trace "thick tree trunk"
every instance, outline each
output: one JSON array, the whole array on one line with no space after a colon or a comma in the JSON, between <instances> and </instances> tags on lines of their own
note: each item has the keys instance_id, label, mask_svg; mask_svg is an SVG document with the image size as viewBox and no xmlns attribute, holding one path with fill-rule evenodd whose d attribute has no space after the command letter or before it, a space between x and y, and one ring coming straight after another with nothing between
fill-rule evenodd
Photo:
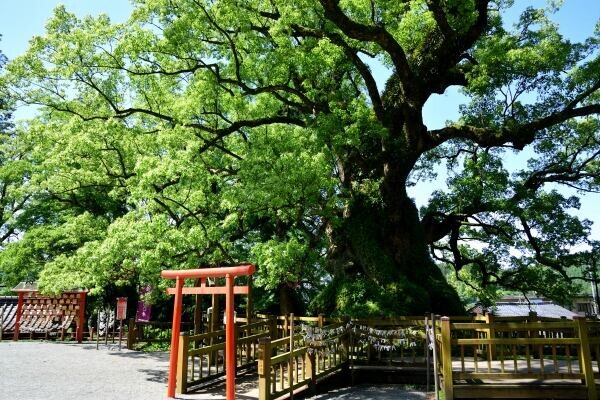
<instances>
[{"instance_id":1,"label":"thick tree trunk","mask_svg":"<svg viewBox=\"0 0 600 400\"><path fill-rule=\"evenodd\" d=\"M278 308L279 315L287 315L291 313L295 313L297 315L304 315L306 309L306 305L302 303L304 302L298 297L298 293L294 286L287 283L283 283L278 286L277 292Z\"/></svg>"},{"instance_id":2,"label":"thick tree trunk","mask_svg":"<svg viewBox=\"0 0 600 400\"><path fill-rule=\"evenodd\" d=\"M423 228L420 222L415 204L406 194L403 185L393 191L393 199L384 194L384 201L362 197L355 197L346 214L346 218L343 224L333 237L335 241L331 255L334 266L334 280L335 304L330 304L339 314L372 315L419 315L426 312L434 312L442 314L455 314L465 312L456 293L449 285L429 254Z\"/></svg>"},{"instance_id":3,"label":"thick tree trunk","mask_svg":"<svg viewBox=\"0 0 600 400\"><path fill-rule=\"evenodd\" d=\"M380 124L387 130L385 136L366 131L357 152L359 162L345 154L340 155L341 162L339 168L342 185L352 199L345 210L343 221L338 227L330 229L331 246L329 254L334 280L326 302L331 311L335 310L341 314L370 315L412 315L430 312L445 314L465 313L460 300L430 256L426 236L415 205L406 192L407 179L419 158L429 147L427 131L422 119L422 105L427 96L415 88L409 93L405 91L397 74L392 74L382 96L382 109L378 116ZM378 184L379 193L372 190Z\"/></svg>"}]
</instances>

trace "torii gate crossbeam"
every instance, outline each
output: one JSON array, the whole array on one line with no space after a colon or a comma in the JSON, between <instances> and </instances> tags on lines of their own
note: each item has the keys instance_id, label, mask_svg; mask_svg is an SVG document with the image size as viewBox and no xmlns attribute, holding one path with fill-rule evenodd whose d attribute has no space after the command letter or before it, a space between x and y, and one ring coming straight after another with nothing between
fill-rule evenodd
<instances>
[{"instance_id":1,"label":"torii gate crossbeam","mask_svg":"<svg viewBox=\"0 0 600 400\"><path fill-rule=\"evenodd\" d=\"M209 268L185 270L166 270L161 272L161 276L166 279L175 279L177 287L167 289L167 294L175 294L169 371L168 378L168 387L167 394L170 399L175 397L176 375L182 308L182 294L226 294L226 396L227 400L235 400L235 372L236 364L235 355L234 312L234 294L249 294L248 286L234 286L234 277L239 276L245 276L252 275L255 271L255 266L251 264L237 266L217 268ZM206 287L206 279L210 277L226 277L226 287ZM183 287L184 279L200 279L201 285L197 287Z\"/></svg>"}]
</instances>

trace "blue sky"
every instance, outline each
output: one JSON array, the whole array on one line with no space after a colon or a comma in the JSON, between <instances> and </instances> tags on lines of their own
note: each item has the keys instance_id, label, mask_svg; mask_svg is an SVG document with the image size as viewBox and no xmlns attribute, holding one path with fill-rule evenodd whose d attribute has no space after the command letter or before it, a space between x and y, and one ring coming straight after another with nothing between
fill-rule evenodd
<instances>
[{"instance_id":1,"label":"blue sky","mask_svg":"<svg viewBox=\"0 0 600 400\"><path fill-rule=\"evenodd\" d=\"M29 39L33 36L43 34L46 21L50 16L54 7L63 3L68 10L81 17L87 15L108 14L113 22L121 22L126 20L132 8L128 0L64 0L60 1L50 0L0 0L0 32L1 36L0 49L9 59L19 55L27 49ZM600 0L565 0L561 9L553 19L559 22L561 33L572 41L580 41L591 35L595 26L600 20ZM437 128L443 126L446 120L455 120L458 116L458 106L463 100L457 89L451 88L442 95L434 95L428 102L424 110L424 118L429 128ZM600 240L600 194L591 195L582 196L582 206L577 214L596 222L593 231L593 238ZM418 205L425 204L431 192L439 185L443 186L444 175L442 173L437 181L420 184L410 190ZM515 0L515 4L507 15L506 21L515 20L523 9L530 5L540 7L546 3L541 0ZM380 82L384 81L386 72L380 69L378 73Z\"/></svg>"},{"instance_id":2,"label":"blue sky","mask_svg":"<svg viewBox=\"0 0 600 400\"><path fill-rule=\"evenodd\" d=\"M2 51L9 59L19 55L27 49L29 40L32 36L44 34L45 25L53 10L58 4L64 4L68 11L72 12L81 17L87 15L97 15L101 13L107 13L115 23L126 20L132 8L128 0L64 0L60 1L52 0L0 0L0 33L2 37L0 44Z\"/></svg>"}]
</instances>

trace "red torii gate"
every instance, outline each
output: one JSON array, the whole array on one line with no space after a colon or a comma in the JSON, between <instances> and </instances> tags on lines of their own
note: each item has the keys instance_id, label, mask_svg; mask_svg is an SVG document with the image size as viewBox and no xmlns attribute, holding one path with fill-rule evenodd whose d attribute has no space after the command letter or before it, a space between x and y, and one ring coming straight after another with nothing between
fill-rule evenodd
<instances>
[{"instance_id":1,"label":"red torii gate","mask_svg":"<svg viewBox=\"0 0 600 400\"><path fill-rule=\"evenodd\" d=\"M255 266L251 264L237 266L229 267L182 270L167 270L160 272L163 279L176 279L176 287L167 289L167 294L175 294L170 357L170 363L168 377L168 389L167 394L169 398L175 398L176 375L182 308L182 294L226 294L226 300L226 377L226 400L235 400L235 367L236 369L234 322L234 294L249 294L249 286L234 286L234 277L239 276L245 276L252 275L255 271ZM226 277L226 285L222 287L206 287L206 278L217 278ZM190 287L182 287L186 278L201 280L200 286Z\"/></svg>"}]
</instances>

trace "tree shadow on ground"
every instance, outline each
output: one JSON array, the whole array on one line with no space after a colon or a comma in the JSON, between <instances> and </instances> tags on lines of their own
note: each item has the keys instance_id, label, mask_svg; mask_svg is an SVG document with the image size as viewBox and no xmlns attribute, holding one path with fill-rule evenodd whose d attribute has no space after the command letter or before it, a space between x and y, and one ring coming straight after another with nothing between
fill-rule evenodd
<instances>
[{"instance_id":1,"label":"tree shadow on ground","mask_svg":"<svg viewBox=\"0 0 600 400\"><path fill-rule=\"evenodd\" d=\"M96 345L76 345L84 350L104 350L108 350L108 355L134 359L152 359L158 361L169 362L169 352L160 351L154 352L147 352L130 350L126 349L124 345L119 349L119 344L113 344L105 345L101 343L98 349L96 347Z\"/></svg>"},{"instance_id":2,"label":"tree shadow on ground","mask_svg":"<svg viewBox=\"0 0 600 400\"><path fill-rule=\"evenodd\" d=\"M168 372L169 352L143 352L124 349L119 350L118 344L114 345L101 345L99 350L108 350L108 355L129 359L142 359L149 360L154 363L155 362L162 364L154 368L138 369L137 371L146 375L146 380L151 382L164 383L166 384L168 380ZM85 345L80 347L84 350L97 350L95 345Z\"/></svg>"},{"instance_id":3,"label":"tree shadow on ground","mask_svg":"<svg viewBox=\"0 0 600 400\"><path fill-rule=\"evenodd\" d=\"M168 363L169 361L169 352L146 352L132 351L128 350L126 351L115 351L108 353L110 355L127 358L136 359L151 359L157 361L162 361Z\"/></svg>"},{"instance_id":4,"label":"tree shadow on ground","mask_svg":"<svg viewBox=\"0 0 600 400\"><path fill-rule=\"evenodd\" d=\"M256 400L258 395L257 389L258 385L258 375L255 373L246 373L236 377L236 399L243 400ZM222 377L210 384L209 384L195 388L191 388L187 396L182 398L197 398L197 396L204 397L225 398L226 394L226 384L225 377ZM253 391L256 393L248 394Z\"/></svg>"},{"instance_id":5,"label":"tree shadow on ground","mask_svg":"<svg viewBox=\"0 0 600 400\"><path fill-rule=\"evenodd\" d=\"M427 393L407 390L402 385L383 385L379 386L363 385L358 385L356 386L340 388L327 393L321 394L312 398L316 400L327 400L331 399L348 400L381 399L379 400L395 400L399 399L406 400L424 400L429 398Z\"/></svg>"},{"instance_id":6,"label":"tree shadow on ground","mask_svg":"<svg viewBox=\"0 0 600 400\"><path fill-rule=\"evenodd\" d=\"M139 369L138 372L143 373L147 376L146 380L148 381L167 384L168 380L168 372L164 370L154 369Z\"/></svg>"}]
</instances>

